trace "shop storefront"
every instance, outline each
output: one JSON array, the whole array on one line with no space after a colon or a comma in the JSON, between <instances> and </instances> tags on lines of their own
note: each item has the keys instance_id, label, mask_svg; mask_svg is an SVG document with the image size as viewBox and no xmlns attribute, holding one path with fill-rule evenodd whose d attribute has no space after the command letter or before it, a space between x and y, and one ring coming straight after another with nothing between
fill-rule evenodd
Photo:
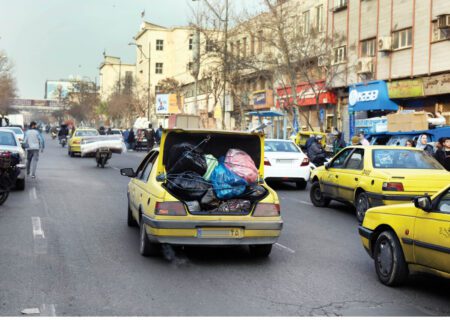
<instances>
[{"instance_id":1,"label":"shop storefront","mask_svg":"<svg viewBox=\"0 0 450 320\"><path fill-rule=\"evenodd\" d=\"M337 100L336 96L333 92L329 91L324 88L324 82L318 82L313 86L305 83L297 85L295 101L292 92L291 87L282 87L277 89L277 99L276 106L280 109L292 107L296 109L297 119L299 122L299 127L305 129L309 130L306 119L307 119L314 130L318 131L320 128L320 122L322 122L324 129L330 129L336 126L337 121L336 112L336 104ZM317 102L319 105L319 112L317 112ZM294 118L289 121L293 123Z\"/></svg>"},{"instance_id":2,"label":"shop storefront","mask_svg":"<svg viewBox=\"0 0 450 320\"><path fill-rule=\"evenodd\" d=\"M389 98L387 85L385 81L371 81L366 83L359 83L349 87L348 109L349 111L349 138L360 132L371 133L386 131L387 121L384 116L389 113L398 110L398 105Z\"/></svg>"}]
</instances>

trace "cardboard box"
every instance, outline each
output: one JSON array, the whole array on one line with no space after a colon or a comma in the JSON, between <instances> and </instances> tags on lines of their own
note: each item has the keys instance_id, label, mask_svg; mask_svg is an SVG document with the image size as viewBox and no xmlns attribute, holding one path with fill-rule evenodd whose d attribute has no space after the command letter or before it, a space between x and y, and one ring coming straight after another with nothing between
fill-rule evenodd
<instances>
[{"instance_id":1,"label":"cardboard box","mask_svg":"<svg viewBox=\"0 0 450 320\"><path fill-rule=\"evenodd\" d=\"M399 113L391 114L387 115L387 128L389 132L396 132L400 131L403 132L425 130L429 130L428 120L427 122L428 117L425 112L415 112L413 113Z\"/></svg>"}]
</instances>

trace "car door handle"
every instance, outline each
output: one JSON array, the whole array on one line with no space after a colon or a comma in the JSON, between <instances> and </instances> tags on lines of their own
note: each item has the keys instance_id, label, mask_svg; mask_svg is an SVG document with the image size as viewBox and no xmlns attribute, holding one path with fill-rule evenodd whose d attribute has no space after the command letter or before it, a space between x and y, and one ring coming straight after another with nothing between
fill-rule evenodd
<instances>
[{"instance_id":1,"label":"car door handle","mask_svg":"<svg viewBox=\"0 0 450 320\"><path fill-rule=\"evenodd\" d=\"M337 178L340 176L336 175L334 176Z\"/></svg>"},{"instance_id":2,"label":"car door handle","mask_svg":"<svg viewBox=\"0 0 450 320\"><path fill-rule=\"evenodd\" d=\"M151 198L148 198L147 205L149 205L151 200L149 199Z\"/></svg>"},{"instance_id":3,"label":"car door handle","mask_svg":"<svg viewBox=\"0 0 450 320\"><path fill-rule=\"evenodd\" d=\"M355 181L358 181L360 179L356 178L355 177Z\"/></svg>"}]
</instances>

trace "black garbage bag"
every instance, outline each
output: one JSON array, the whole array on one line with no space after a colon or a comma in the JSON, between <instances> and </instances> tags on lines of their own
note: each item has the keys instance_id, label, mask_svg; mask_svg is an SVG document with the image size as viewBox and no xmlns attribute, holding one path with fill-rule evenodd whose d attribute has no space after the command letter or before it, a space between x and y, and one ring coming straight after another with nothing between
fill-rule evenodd
<instances>
[{"instance_id":1,"label":"black garbage bag","mask_svg":"<svg viewBox=\"0 0 450 320\"><path fill-rule=\"evenodd\" d=\"M220 200L216 198L213 188L209 188L202 198L200 203L203 210L207 211L212 210L218 208L220 204Z\"/></svg>"},{"instance_id":2,"label":"black garbage bag","mask_svg":"<svg viewBox=\"0 0 450 320\"><path fill-rule=\"evenodd\" d=\"M188 171L195 172L202 176L206 173L207 169L207 164L206 159L203 153L198 149L194 150L195 146L189 143L182 143L171 146L169 154L168 161L166 167L168 174L176 174L186 172Z\"/></svg>"},{"instance_id":3,"label":"black garbage bag","mask_svg":"<svg viewBox=\"0 0 450 320\"><path fill-rule=\"evenodd\" d=\"M166 185L169 191L177 198L182 201L200 201L200 200L208 190L211 186L211 184L202 178L202 176L195 172L185 172L180 174L172 174L168 175Z\"/></svg>"},{"instance_id":4,"label":"black garbage bag","mask_svg":"<svg viewBox=\"0 0 450 320\"><path fill-rule=\"evenodd\" d=\"M229 200L221 202L220 206L212 211L212 212L223 213L246 213L250 211L251 207L251 203L249 200L235 199L231 199L233 200Z\"/></svg>"},{"instance_id":5,"label":"black garbage bag","mask_svg":"<svg viewBox=\"0 0 450 320\"><path fill-rule=\"evenodd\" d=\"M239 198L242 199L253 201L257 201L261 200L266 197L266 196L268 192L263 186L259 185L248 185L245 191Z\"/></svg>"}]
</instances>

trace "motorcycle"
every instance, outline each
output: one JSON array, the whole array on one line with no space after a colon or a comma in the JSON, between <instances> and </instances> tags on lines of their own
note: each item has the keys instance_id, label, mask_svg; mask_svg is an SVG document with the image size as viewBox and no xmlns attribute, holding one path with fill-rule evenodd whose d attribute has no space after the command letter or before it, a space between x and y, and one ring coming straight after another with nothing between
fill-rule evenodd
<instances>
[{"instance_id":1,"label":"motorcycle","mask_svg":"<svg viewBox=\"0 0 450 320\"><path fill-rule=\"evenodd\" d=\"M63 137L60 139L60 143L63 148L64 148L67 143L67 137Z\"/></svg>"},{"instance_id":2,"label":"motorcycle","mask_svg":"<svg viewBox=\"0 0 450 320\"><path fill-rule=\"evenodd\" d=\"M22 164L20 164L20 156L7 151L3 152L0 152L0 205L2 205L7 199L9 195L10 191L16 184L16 180L20 173L20 166L25 166Z\"/></svg>"},{"instance_id":3,"label":"motorcycle","mask_svg":"<svg viewBox=\"0 0 450 320\"><path fill-rule=\"evenodd\" d=\"M104 168L108 160L112 157L112 153L110 149L111 148L102 147L96 150L96 157L97 167L99 167Z\"/></svg>"},{"instance_id":4,"label":"motorcycle","mask_svg":"<svg viewBox=\"0 0 450 320\"><path fill-rule=\"evenodd\" d=\"M56 132L52 132L51 135L53 140L55 140L57 136L57 133Z\"/></svg>"}]
</instances>

